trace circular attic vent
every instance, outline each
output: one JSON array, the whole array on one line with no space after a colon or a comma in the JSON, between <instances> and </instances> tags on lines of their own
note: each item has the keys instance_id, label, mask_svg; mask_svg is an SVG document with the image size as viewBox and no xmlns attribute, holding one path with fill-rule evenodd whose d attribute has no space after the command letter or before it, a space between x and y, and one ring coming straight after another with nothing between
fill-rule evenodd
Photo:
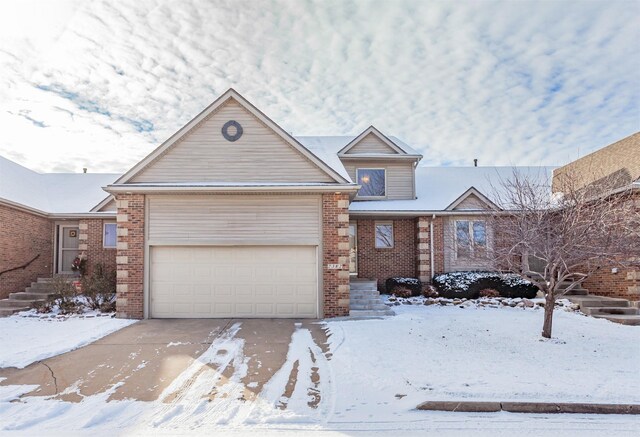
<instances>
[{"instance_id":1,"label":"circular attic vent","mask_svg":"<svg viewBox=\"0 0 640 437\"><path fill-rule=\"evenodd\" d=\"M242 136L243 132L242 126L235 120L230 120L225 123L222 128L221 131L225 139L231 142L235 142Z\"/></svg>"}]
</instances>

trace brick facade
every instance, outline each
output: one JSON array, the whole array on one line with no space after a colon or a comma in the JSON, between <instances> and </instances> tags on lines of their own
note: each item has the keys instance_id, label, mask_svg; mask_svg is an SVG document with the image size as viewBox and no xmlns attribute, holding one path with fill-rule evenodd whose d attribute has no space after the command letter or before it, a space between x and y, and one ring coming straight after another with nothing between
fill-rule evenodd
<instances>
[{"instance_id":1,"label":"brick facade","mask_svg":"<svg viewBox=\"0 0 640 437\"><path fill-rule=\"evenodd\" d=\"M117 316L121 318L134 318L139 319L144 317L144 239L145 196L140 194L118 194L116 198L117 210L117 249L116 254L117 276L117 297L116 306Z\"/></svg>"},{"instance_id":2,"label":"brick facade","mask_svg":"<svg viewBox=\"0 0 640 437\"><path fill-rule=\"evenodd\" d=\"M105 248L103 244L103 231L104 223L115 223L114 220L96 219L81 219L79 222L79 250L87 256L87 274L91 274L95 265L100 263L106 271L116 271L116 248Z\"/></svg>"},{"instance_id":3,"label":"brick facade","mask_svg":"<svg viewBox=\"0 0 640 437\"><path fill-rule=\"evenodd\" d=\"M24 269L16 270L0 275L0 299L6 298L10 293L22 291L39 277L51 277L53 270L53 241L54 225L50 219L31 213L6 206L0 204L0 272L23 265L38 255L40 256Z\"/></svg>"},{"instance_id":4,"label":"brick facade","mask_svg":"<svg viewBox=\"0 0 640 437\"><path fill-rule=\"evenodd\" d=\"M593 274L585 281L583 286L592 294L610 297L624 298L632 300L640 300L640 270L622 269L618 269L618 273L612 273L612 268L602 268Z\"/></svg>"},{"instance_id":5,"label":"brick facade","mask_svg":"<svg viewBox=\"0 0 640 437\"><path fill-rule=\"evenodd\" d=\"M366 219L355 220L357 224L357 258L358 278L377 279L379 290L384 290L385 281L390 277L400 276L405 277L417 277L416 265L414 256L417 246L416 219L389 220L385 219L376 220ZM393 248L375 248L375 225L376 221L393 223L394 243Z\"/></svg>"},{"instance_id":6,"label":"brick facade","mask_svg":"<svg viewBox=\"0 0 640 437\"><path fill-rule=\"evenodd\" d=\"M349 316L349 301L350 297L349 286L349 214L348 210L349 200L348 194L324 194L322 198L322 239L323 305L324 318ZM341 269L329 269L328 264L340 264Z\"/></svg>"}]
</instances>

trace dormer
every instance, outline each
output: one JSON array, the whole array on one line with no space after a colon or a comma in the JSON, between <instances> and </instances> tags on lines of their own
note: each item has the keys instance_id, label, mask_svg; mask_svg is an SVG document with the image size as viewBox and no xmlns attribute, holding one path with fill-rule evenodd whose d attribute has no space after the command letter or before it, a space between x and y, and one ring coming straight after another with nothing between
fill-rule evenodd
<instances>
[{"instance_id":1,"label":"dormer","mask_svg":"<svg viewBox=\"0 0 640 437\"><path fill-rule=\"evenodd\" d=\"M395 137L387 137L374 127L370 126L338 152L338 156L353 181L362 187L354 200L400 200L415 199L415 168L422 157L419 153Z\"/></svg>"}]
</instances>

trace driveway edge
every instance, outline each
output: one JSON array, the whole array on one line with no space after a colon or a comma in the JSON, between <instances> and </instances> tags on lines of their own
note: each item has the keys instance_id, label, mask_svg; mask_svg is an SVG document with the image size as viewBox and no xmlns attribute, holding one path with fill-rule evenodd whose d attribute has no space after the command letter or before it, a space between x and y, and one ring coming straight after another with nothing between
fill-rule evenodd
<instances>
[{"instance_id":1,"label":"driveway edge","mask_svg":"<svg viewBox=\"0 0 640 437\"><path fill-rule=\"evenodd\" d=\"M428 401L422 403L417 406L417 410L428 411L473 412L496 412L503 411L515 413L555 414L625 414L640 415L640 405L636 404L606 404L584 403L559 403L537 402L492 402L470 401Z\"/></svg>"}]
</instances>

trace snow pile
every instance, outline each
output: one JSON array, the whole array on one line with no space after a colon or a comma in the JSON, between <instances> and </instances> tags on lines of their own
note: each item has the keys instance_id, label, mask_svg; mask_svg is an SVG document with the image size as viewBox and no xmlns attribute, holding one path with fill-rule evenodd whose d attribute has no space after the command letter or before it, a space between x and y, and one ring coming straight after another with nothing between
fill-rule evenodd
<instances>
[{"instance_id":1,"label":"snow pile","mask_svg":"<svg viewBox=\"0 0 640 437\"><path fill-rule=\"evenodd\" d=\"M33 310L16 315L0 319L0 368L11 367L23 368L34 362L67 352L90 343L135 322L134 320L116 319L109 316L101 316L97 313L88 313L83 315L65 316L54 314L39 315Z\"/></svg>"}]
</instances>

